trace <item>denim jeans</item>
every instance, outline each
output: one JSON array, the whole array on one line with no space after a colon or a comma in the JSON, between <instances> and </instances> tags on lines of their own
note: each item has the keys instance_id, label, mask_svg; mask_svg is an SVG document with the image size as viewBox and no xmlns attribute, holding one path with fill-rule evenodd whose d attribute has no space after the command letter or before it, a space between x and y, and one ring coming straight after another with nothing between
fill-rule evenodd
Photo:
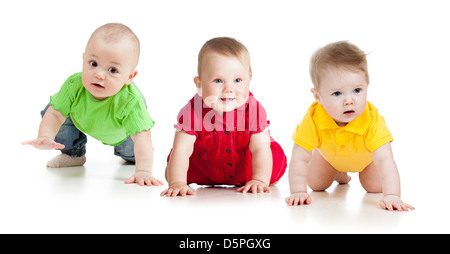
<instances>
[{"instance_id":1,"label":"denim jeans","mask_svg":"<svg viewBox=\"0 0 450 254\"><path fill-rule=\"evenodd\" d=\"M86 154L86 147L87 139L86 135L75 127L69 115L63 124L57 134L55 138L55 142L65 145L65 148L60 151L72 157L80 157ZM115 147L114 148L114 154L118 156L131 163L135 163L134 148L134 143L130 136L124 141ZM50 105L49 103L41 113L42 118Z\"/></svg>"}]
</instances>

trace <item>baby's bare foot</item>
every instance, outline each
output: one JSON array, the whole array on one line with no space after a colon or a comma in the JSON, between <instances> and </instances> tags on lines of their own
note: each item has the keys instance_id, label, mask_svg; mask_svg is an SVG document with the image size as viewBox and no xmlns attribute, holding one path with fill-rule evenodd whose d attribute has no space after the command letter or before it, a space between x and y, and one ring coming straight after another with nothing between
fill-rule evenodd
<instances>
[{"instance_id":1,"label":"baby's bare foot","mask_svg":"<svg viewBox=\"0 0 450 254\"><path fill-rule=\"evenodd\" d=\"M346 172L338 172L336 175L335 179L334 180L340 184L348 184L346 183L350 182L351 178Z\"/></svg>"},{"instance_id":2,"label":"baby's bare foot","mask_svg":"<svg viewBox=\"0 0 450 254\"><path fill-rule=\"evenodd\" d=\"M83 166L86 161L86 156L76 157L72 157L66 154L61 153L61 154L57 156L51 160L47 162L47 167L52 168L70 167L75 166Z\"/></svg>"}]
</instances>

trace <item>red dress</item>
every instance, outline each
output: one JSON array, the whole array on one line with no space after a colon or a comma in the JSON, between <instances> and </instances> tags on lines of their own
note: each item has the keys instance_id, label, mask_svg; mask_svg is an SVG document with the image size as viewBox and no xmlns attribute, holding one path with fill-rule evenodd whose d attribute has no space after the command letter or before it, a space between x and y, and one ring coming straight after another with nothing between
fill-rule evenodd
<instances>
[{"instance_id":1,"label":"red dress","mask_svg":"<svg viewBox=\"0 0 450 254\"><path fill-rule=\"evenodd\" d=\"M187 174L187 184L194 183L202 185L216 185L220 184L235 185L243 185L247 182L252 179L252 157L249 147L250 135L261 132L267 128L270 122L266 118L266 111L250 92L248 100L245 104L231 112L225 112L223 117L204 103L201 97L196 94L180 111L177 118L178 122L174 127L196 137L193 152L189 161L189 168ZM271 138L271 146L273 161L272 174L270 184L277 182L285 172L287 165L287 160L283 150L280 145Z\"/></svg>"}]
</instances>

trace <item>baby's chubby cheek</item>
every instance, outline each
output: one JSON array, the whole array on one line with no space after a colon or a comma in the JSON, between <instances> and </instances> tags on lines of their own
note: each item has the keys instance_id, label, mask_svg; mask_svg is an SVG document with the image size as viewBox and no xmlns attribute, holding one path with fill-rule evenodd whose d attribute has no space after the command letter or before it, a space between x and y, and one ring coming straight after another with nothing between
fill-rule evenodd
<instances>
[{"instance_id":1,"label":"baby's chubby cheek","mask_svg":"<svg viewBox=\"0 0 450 254\"><path fill-rule=\"evenodd\" d=\"M208 107L213 108L216 106L217 106L218 96L206 96L208 97L202 96L202 98L204 102Z\"/></svg>"},{"instance_id":2,"label":"baby's chubby cheek","mask_svg":"<svg viewBox=\"0 0 450 254\"><path fill-rule=\"evenodd\" d=\"M237 96L236 99L238 107L242 106L248 99L249 96L248 95L246 96Z\"/></svg>"}]
</instances>

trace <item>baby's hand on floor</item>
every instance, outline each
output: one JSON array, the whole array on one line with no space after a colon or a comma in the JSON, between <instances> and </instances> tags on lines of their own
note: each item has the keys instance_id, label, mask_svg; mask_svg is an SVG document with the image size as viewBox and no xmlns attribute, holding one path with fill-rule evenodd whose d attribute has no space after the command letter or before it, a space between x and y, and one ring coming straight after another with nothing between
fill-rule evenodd
<instances>
[{"instance_id":1,"label":"baby's hand on floor","mask_svg":"<svg viewBox=\"0 0 450 254\"><path fill-rule=\"evenodd\" d=\"M408 209L414 210L415 208L412 206L408 204L403 202L400 198L400 197L393 195L385 195L381 201L380 202L380 207L383 209L391 211L395 210L402 211L408 211Z\"/></svg>"},{"instance_id":2,"label":"baby's hand on floor","mask_svg":"<svg viewBox=\"0 0 450 254\"><path fill-rule=\"evenodd\" d=\"M148 186L159 186L164 184L162 181L154 177L151 173L144 171L139 171L141 172L137 172L132 176L125 181L126 184L135 183L136 183L141 186L147 185Z\"/></svg>"},{"instance_id":3,"label":"baby's hand on floor","mask_svg":"<svg viewBox=\"0 0 450 254\"><path fill-rule=\"evenodd\" d=\"M286 203L290 206L302 205L304 204L309 205L311 202L311 198L308 193L304 192L297 192L299 193L294 193L289 196L291 197L288 197L285 199Z\"/></svg>"},{"instance_id":4,"label":"baby's hand on floor","mask_svg":"<svg viewBox=\"0 0 450 254\"><path fill-rule=\"evenodd\" d=\"M238 192L242 192L245 193L249 191L250 191L253 193L263 193L265 192L270 193L271 191L269 187L264 182L257 180L250 180L243 186L237 189Z\"/></svg>"},{"instance_id":5,"label":"baby's hand on floor","mask_svg":"<svg viewBox=\"0 0 450 254\"><path fill-rule=\"evenodd\" d=\"M187 184L183 183L177 183L170 185L169 188L161 193L160 196L174 197L179 195L182 196L191 195L195 195L195 191L190 188Z\"/></svg>"},{"instance_id":6,"label":"baby's hand on floor","mask_svg":"<svg viewBox=\"0 0 450 254\"><path fill-rule=\"evenodd\" d=\"M40 150L46 150L63 149L65 146L62 144L56 142L52 139L48 137L40 137L38 138L33 140L21 142L23 143L20 144L25 145L30 145Z\"/></svg>"}]
</instances>

